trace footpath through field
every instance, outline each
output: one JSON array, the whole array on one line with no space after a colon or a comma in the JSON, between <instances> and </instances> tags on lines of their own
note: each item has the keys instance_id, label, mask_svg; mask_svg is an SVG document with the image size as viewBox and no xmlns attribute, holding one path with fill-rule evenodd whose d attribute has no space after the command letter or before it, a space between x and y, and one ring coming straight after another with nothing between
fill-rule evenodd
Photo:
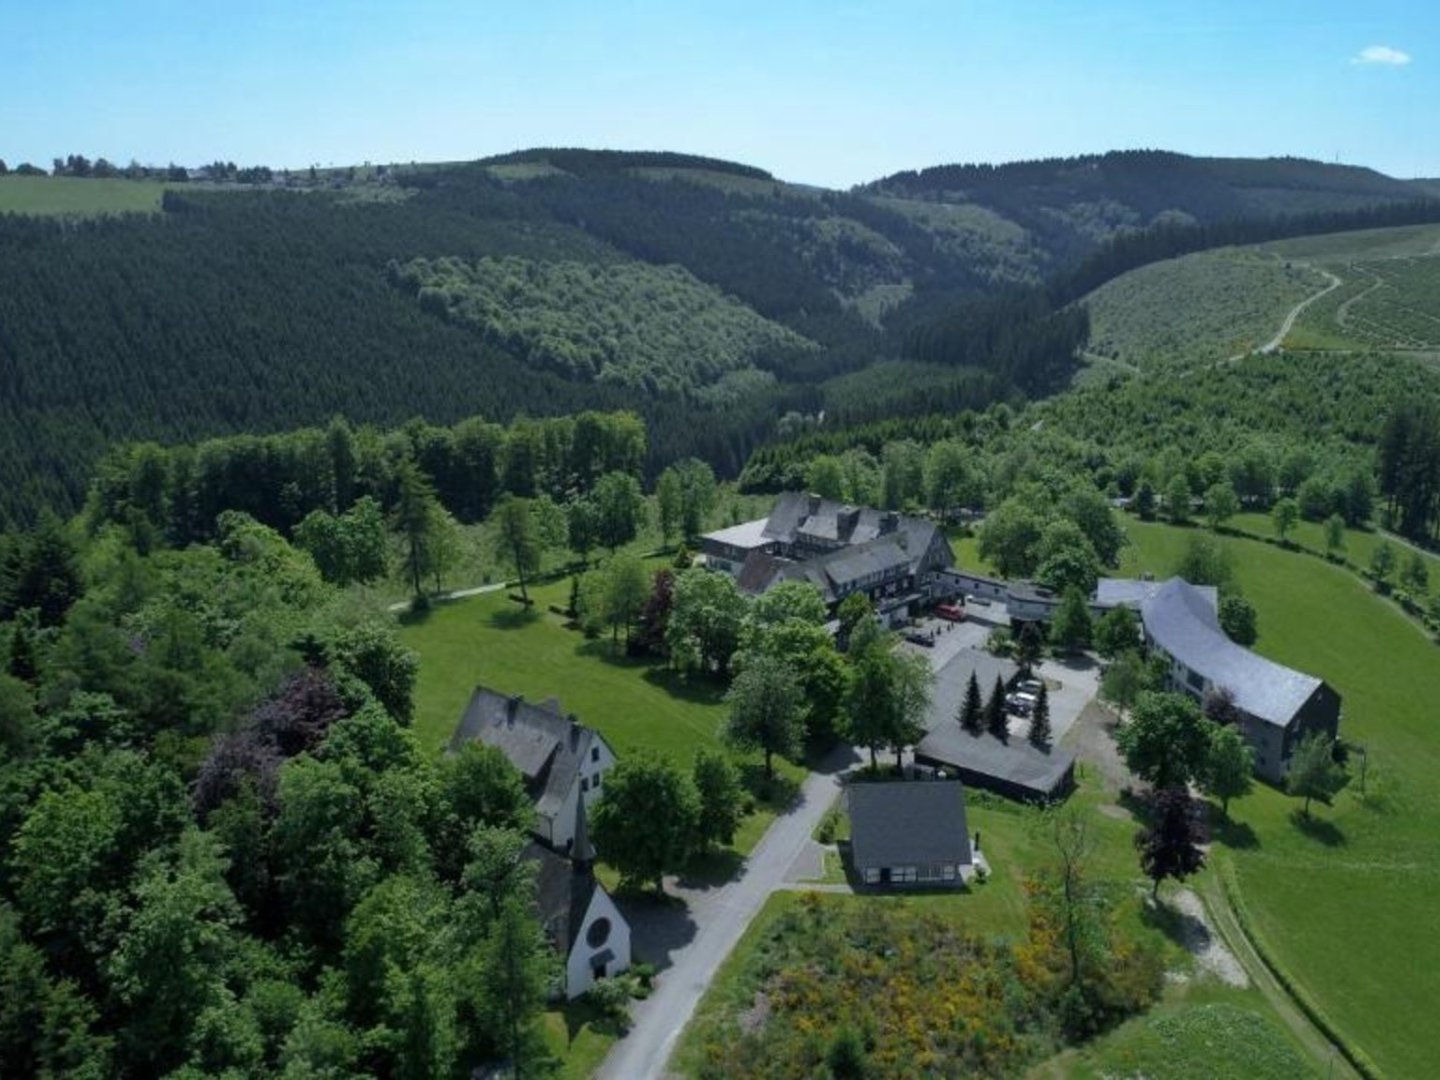
<instances>
[{"instance_id":1,"label":"footpath through field","mask_svg":"<svg viewBox=\"0 0 1440 1080\"><path fill-rule=\"evenodd\" d=\"M692 939L670 952L670 965L657 976L651 997L634 1005L631 1031L615 1044L596 1075L603 1080L650 1080L661 1076L678 1039L719 968L770 894L783 886L789 869L810 842L812 833L840 790L840 775L858 759L850 747L841 747L827 756L807 778L793 807L784 815L777 818L734 879L692 903L688 913L698 927Z\"/></svg>"},{"instance_id":2,"label":"footpath through field","mask_svg":"<svg viewBox=\"0 0 1440 1080\"><path fill-rule=\"evenodd\" d=\"M1270 340L1259 348L1227 358L1223 363L1228 364L1237 362L1254 353L1269 354L1278 351L1299 317L1308 307L1343 284L1342 279L1327 270L1307 263L1303 264L1297 263L1327 278L1328 282L1326 286L1297 303L1287 314L1278 331Z\"/></svg>"}]
</instances>

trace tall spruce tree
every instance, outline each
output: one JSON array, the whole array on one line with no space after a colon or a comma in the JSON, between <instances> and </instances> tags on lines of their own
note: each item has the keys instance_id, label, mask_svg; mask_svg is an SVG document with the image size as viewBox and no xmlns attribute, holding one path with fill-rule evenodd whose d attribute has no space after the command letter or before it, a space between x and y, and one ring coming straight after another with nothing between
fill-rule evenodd
<instances>
[{"instance_id":1,"label":"tall spruce tree","mask_svg":"<svg viewBox=\"0 0 1440 1080\"><path fill-rule=\"evenodd\" d=\"M1005 690L1003 680L997 675L991 694L986 703L985 711L986 727L990 734L1003 741L1008 740L1008 720L1005 699Z\"/></svg>"},{"instance_id":2,"label":"tall spruce tree","mask_svg":"<svg viewBox=\"0 0 1440 1080\"><path fill-rule=\"evenodd\" d=\"M973 735L979 735L984 727L984 704L976 673L972 670L957 718L963 729Z\"/></svg>"},{"instance_id":3,"label":"tall spruce tree","mask_svg":"<svg viewBox=\"0 0 1440 1080\"><path fill-rule=\"evenodd\" d=\"M1038 692L1032 714L1028 737L1029 742L1037 748L1049 751L1052 740L1052 736L1048 698L1048 690L1042 681Z\"/></svg>"}]
</instances>

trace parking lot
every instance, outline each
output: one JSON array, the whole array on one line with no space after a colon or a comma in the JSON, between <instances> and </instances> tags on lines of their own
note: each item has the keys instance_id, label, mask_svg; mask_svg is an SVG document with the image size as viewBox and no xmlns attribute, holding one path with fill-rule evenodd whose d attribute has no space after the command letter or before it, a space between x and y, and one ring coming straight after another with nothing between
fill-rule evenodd
<instances>
[{"instance_id":1,"label":"parking lot","mask_svg":"<svg viewBox=\"0 0 1440 1080\"><path fill-rule=\"evenodd\" d=\"M1069 658L1050 658L1037 665L1036 674L1045 681L1048 691L1052 740L1058 743L1098 692L1099 672L1095 660L1085 656ZM926 656L933 670L938 672L963 652L970 649L984 649L990 631L997 625L1007 625L1002 608L996 607L1002 620L994 620L986 609L967 605L967 618L964 622L955 623L929 616L921 618L904 632L919 631L933 634L934 646L924 646L905 641L901 647ZM1009 719L1011 738L1027 738L1030 719L1012 715Z\"/></svg>"}]
</instances>

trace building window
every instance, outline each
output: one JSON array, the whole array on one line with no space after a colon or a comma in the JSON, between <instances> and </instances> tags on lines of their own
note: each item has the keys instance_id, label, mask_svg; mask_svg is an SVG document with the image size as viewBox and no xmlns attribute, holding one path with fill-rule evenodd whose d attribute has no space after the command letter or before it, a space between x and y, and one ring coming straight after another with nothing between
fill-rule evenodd
<instances>
[{"instance_id":1,"label":"building window","mask_svg":"<svg viewBox=\"0 0 1440 1080\"><path fill-rule=\"evenodd\" d=\"M956 876L956 867L952 864L946 864L942 866L941 875L942 880L947 881L953 881Z\"/></svg>"},{"instance_id":2,"label":"building window","mask_svg":"<svg viewBox=\"0 0 1440 1080\"><path fill-rule=\"evenodd\" d=\"M598 789L601 787L601 773L597 772L592 778L591 782L593 788Z\"/></svg>"},{"instance_id":3,"label":"building window","mask_svg":"<svg viewBox=\"0 0 1440 1080\"><path fill-rule=\"evenodd\" d=\"M591 762L598 762L600 758L600 751L598 746L593 746L591 752Z\"/></svg>"},{"instance_id":4,"label":"building window","mask_svg":"<svg viewBox=\"0 0 1440 1080\"><path fill-rule=\"evenodd\" d=\"M586 932L586 942L592 948L598 948L604 945L609 938L612 929L610 919L602 917L592 922Z\"/></svg>"},{"instance_id":5,"label":"building window","mask_svg":"<svg viewBox=\"0 0 1440 1080\"><path fill-rule=\"evenodd\" d=\"M581 779L581 789L582 793L589 791L589 780L583 777Z\"/></svg>"},{"instance_id":6,"label":"building window","mask_svg":"<svg viewBox=\"0 0 1440 1080\"><path fill-rule=\"evenodd\" d=\"M879 882L880 878L880 872L878 868L872 867L867 867L864 871L864 879L867 884L875 884Z\"/></svg>"}]
</instances>

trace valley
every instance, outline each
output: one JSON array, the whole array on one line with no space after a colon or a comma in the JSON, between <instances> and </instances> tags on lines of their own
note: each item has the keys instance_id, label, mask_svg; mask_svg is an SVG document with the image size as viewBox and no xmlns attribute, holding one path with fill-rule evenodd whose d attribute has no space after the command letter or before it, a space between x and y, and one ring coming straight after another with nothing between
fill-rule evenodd
<instances>
[{"instance_id":1,"label":"valley","mask_svg":"<svg viewBox=\"0 0 1440 1080\"><path fill-rule=\"evenodd\" d=\"M1440 1049L1424 1018L1440 947L1427 925L1435 872L1422 858L1440 815L1430 776L1440 614L1439 212L1405 182L1342 167L1136 153L898 174L843 192L787 183L754 166L668 154L533 150L475 162L276 175L263 183L0 177L0 451L0 825L0 1063L20 1059L24 1025L71 1026L36 1052L54 1073L86 1060L103 1074L453 1075L504 1056L556 1075L841 1075L857 1059L876 1076L1421 1076ZM1175 574L1210 592L1216 631L1330 687L1344 705L1319 788L1254 780L1244 753L1233 790L1208 758L1178 785L1126 746L1147 710L1187 711L1211 745L1214 700L1157 668L1149 630L1102 631L1101 580L1143 591ZM868 878L855 859L859 820L835 792L932 776L921 759L947 619L1030 697L991 691L984 737L1078 758L1047 809L964 774L967 877ZM1169 798L1182 799L1200 861L1170 868L1145 859ZM968 603L941 556L952 550L959 569L1012 599ZM175 960L150 928L164 911L191 945ZM1030 666L1063 714L1048 744ZM577 921L558 931L554 864ZM557 815L559 761L581 793ZM509 720L471 716L482 686ZM1067 865L1066 828L1085 842Z\"/></svg>"}]
</instances>

